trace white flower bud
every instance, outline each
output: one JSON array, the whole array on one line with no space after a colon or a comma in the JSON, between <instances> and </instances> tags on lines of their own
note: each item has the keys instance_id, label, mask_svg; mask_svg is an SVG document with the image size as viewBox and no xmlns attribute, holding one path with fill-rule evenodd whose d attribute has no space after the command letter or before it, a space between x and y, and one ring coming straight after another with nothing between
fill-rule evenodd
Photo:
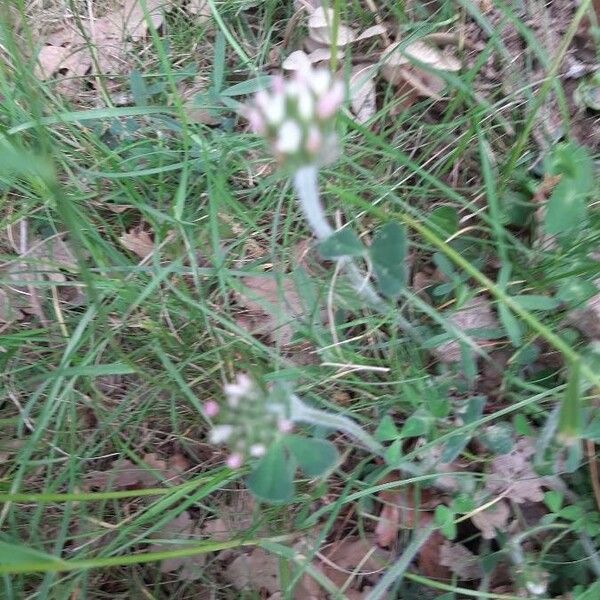
<instances>
[{"instance_id":1,"label":"white flower bud","mask_svg":"<svg viewBox=\"0 0 600 600\"><path fill-rule=\"evenodd\" d=\"M298 96L298 112L301 118L305 121L309 121L314 118L314 101L312 95L306 90L302 90Z\"/></svg>"},{"instance_id":2,"label":"white flower bud","mask_svg":"<svg viewBox=\"0 0 600 600\"><path fill-rule=\"evenodd\" d=\"M266 453L266 448L264 444L255 444L250 447L249 451L251 456L256 458L261 457Z\"/></svg>"},{"instance_id":3,"label":"white flower bud","mask_svg":"<svg viewBox=\"0 0 600 600\"><path fill-rule=\"evenodd\" d=\"M277 151L284 154L292 154L299 151L302 139L302 132L298 124L291 120L286 120L281 126L278 133L275 146Z\"/></svg>"},{"instance_id":4,"label":"white flower bud","mask_svg":"<svg viewBox=\"0 0 600 600\"><path fill-rule=\"evenodd\" d=\"M284 119L285 113L285 98L281 95L275 95L270 97L269 101L264 109L264 116L268 123L272 125L278 125Z\"/></svg>"},{"instance_id":5,"label":"white flower bud","mask_svg":"<svg viewBox=\"0 0 600 600\"><path fill-rule=\"evenodd\" d=\"M224 442L228 440L231 436L233 432L233 427L230 425L218 425L213 428L210 433L210 438L211 443L215 444L219 444Z\"/></svg>"}]
</instances>

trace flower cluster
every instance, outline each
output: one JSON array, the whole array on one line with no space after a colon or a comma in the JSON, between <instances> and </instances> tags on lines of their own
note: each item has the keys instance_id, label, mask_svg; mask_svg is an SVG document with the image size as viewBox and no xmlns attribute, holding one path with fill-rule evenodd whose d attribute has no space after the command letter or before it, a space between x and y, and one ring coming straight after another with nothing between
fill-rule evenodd
<instances>
[{"instance_id":1,"label":"flower cluster","mask_svg":"<svg viewBox=\"0 0 600 600\"><path fill-rule=\"evenodd\" d=\"M337 153L337 138L333 130L335 116L344 99L344 88L341 81L335 80L326 69L314 69L308 61L295 72L291 79L285 80L280 76L273 77L270 91L262 90L258 92L252 105L246 108L245 115L254 131L266 137L271 144L275 155L283 162L298 166L302 165L329 162Z\"/></svg>"},{"instance_id":2,"label":"flower cluster","mask_svg":"<svg viewBox=\"0 0 600 600\"><path fill-rule=\"evenodd\" d=\"M231 452L227 459L227 466L233 469L238 468L249 458L260 458L265 454L269 447L278 437L291 431L294 426L288 417L287 392L276 387L269 390L262 389L247 374L238 374L235 382L224 385L226 402L222 405L213 400L207 402L204 406L204 414L216 422L210 434L210 442L216 444L225 444L230 448Z\"/></svg>"}]
</instances>

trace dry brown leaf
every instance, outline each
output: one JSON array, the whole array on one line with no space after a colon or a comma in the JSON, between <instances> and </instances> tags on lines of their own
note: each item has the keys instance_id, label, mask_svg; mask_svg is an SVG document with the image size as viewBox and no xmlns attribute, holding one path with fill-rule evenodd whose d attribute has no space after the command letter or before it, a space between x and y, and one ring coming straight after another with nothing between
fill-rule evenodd
<instances>
[{"instance_id":1,"label":"dry brown leaf","mask_svg":"<svg viewBox=\"0 0 600 600\"><path fill-rule=\"evenodd\" d=\"M501 530L506 530L509 517L510 517L510 509L508 503L503 500L500 500L490 507L471 516L472 523L481 531L483 538L488 539L492 539L496 537L496 529Z\"/></svg>"},{"instance_id":2,"label":"dry brown leaf","mask_svg":"<svg viewBox=\"0 0 600 600\"><path fill-rule=\"evenodd\" d=\"M191 518L188 511L183 511L174 519L168 522L158 530L152 534L152 538L165 540L165 542L153 544L148 550L156 552L171 550L185 547L184 545L173 543L174 540L185 541L199 539L200 535L199 529ZM203 567L206 561L206 554L197 554L192 556L170 558L161 561L160 572L166 573L180 570L177 576L189 582L203 577Z\"/></svg>"},{"instance_id":3,"label":"dry brown leaf","mask_svg":"<svg viewBox=\"0 0 600 600\"><path fill-rule=\"evenodd\" d=\"M138 465L127 459L119 459L113 462L106 471L93 471L88 474L84 485L85 489L101 489L106 490L110 489L117 490L156 487L163 478L177 484L181 473L179 459L174 462L162 460L154 453L150 453L143 456L144 465Z\"/></svg>"},{"instance_id":4,"label":"dry brown leaf","mask_svg":"<svg viewBox=\"0 0 600 600\"><path fill-rule=\"evenodd\" d=\"M368 121L376 112L376 97L375 78L377 71L372 65L357 65L352 69L352 73L349 81L351 106L357 122L362 124Z\"/></svg>"},{"instance_id":5,"label":"dry brown leaf","mask_svg":"<svg viewBox=\"0 0 600 600\"><path fill-rule=\"evenodd\" d=\"M211 11L210 6L207 0L189 0L187 6L189 12L199 17L201 23L202 22L207 21L212 15Z\"/></svg>"},{"instance_id":6,"label":"dry brown leaf","mask_svg":"<svg viewBox=\"0 0 600 600\"><path fill-rule=\"evenodd\" d=\"M101 17L82 22L83 32L70 25L66 25L53 32L44 40L46 44L41 48L38 58L37 76L45 81L57 75L59 92L72 97L82 90L81 78L97 65L100 72L105 75L118 74L130 69L128 54L131 49L131 42L138 42L148 34L148 26L141 3L137 0L125 0L117 9ZM172 7L171 0L145 0L150 21L156 29L161 26L164 16L164 11Z\"/></svg>"},{"instance_id":7,"label":"dry brown leaf","mask_svg":"<svg viewBox=\"0 0 600 600\"><path fill-rule=\"evenodd\" d=\"M148 31L148 23L140 0L125 0L121 9L108 14L105 18L113 25L115 32L122 32L122 35L129 38L135 42L139 41L145 37ZM157 30L162 25L164 16L164 10L168 8L171 0L145 0L147 15L153 27Z\"/></svg>"},{"instance_id":8,"label":"dry brown leaf","mask_svg":"<svg viewBox=\"0 0 600 600\"><path fill-rule=\"evenodd\" d=\"M123 247L141 258L145 258L154 251L154 243L150 235L147 231L136 227L129 230L129 232L123 234L119 237L119 241Z\"/></svg>"},{"instance_id":9,"label":"dry brown leaf","mask_svg":"<svg viewBox=\"0 0 600 600\"><path fill-rule=\"evenodd\" d=\"M253 515L255 504L254 499L247 490L241 490L233 495L231 504L219 506L217 513L219 516L215 519L208 520L203 523L203 533L212 540L223 541L231 538L250 528L253 522Z\"/></svg>"},{"instance_id":10,"label":"dry brown leaf","mask_svg":"<svg viewBox=\"0 0 600 600\"><path fill-rule=\"evenodd\" d=\"M371 583L376 582L385 569L391 553L382 549L377 545L374 537L368 535L363 538L346 538L334 544L322 553L327 560L321 564L321 569L330 580L339 587L345 585L348 579L355 573L354 584L360 584L360 580L365 579ZM350 584L350 589L357 587Z\"/></svg>"},{"instance_id":11,"label":"dry brown leaf","mask_svg":"<svg viewBox=\"0 0 600 600\"><path fill-rule=\"evenodd\" d=\"M291 71L306 69L311 63L311 62L308 56L304 51L300 50L296 50L289 55L282 63L282 68L285 70L293 70Z\"/></svg>"},{"instance_id":12,"label":"dry brown leaf","mask_svg":"<svg viewBox=\"0 0 600 600\"><path fill-rule=\"evenodd\" d=\"M483 573L480 561L476 555L475 555L462 544L452 542L445 540L440 547L439 558L440 564L446 567L460 579L470 581L480 579Z\"/></svg>"},{"instance_id":13,"label":"dry brown leaf","mask_svg":"<svg viewBox=\"0 0 600 600\"><path fill-rule=\"evenodd\" d=\"M489 301L486 297L481 295L473 297L469 300L458 310L450 314L448 318L452 325L458 330L468 335L469 330L493 328L497 327L498 323ZM458 341L452 340L437 347L434 351L435 356L442 362L447 363L457 362L461 360L461 349ZM475 341L481 346L483 342Z\"/></svg>"},{"instance_id":14,"label":"dry brown leaf","mask_svg":"<svg viewBox=\"0 0 600 600\"><path fill-rule=\"evenodd\" d=\"M326 10L321 6L313 11L308 20L309 37L320 44L325 46L332 45L334 41L332 28L334 17L334 11L330 8ZM336 34L335 45L339 47L345 46L353 42L356 38L356 34L353 29L341 23L338 23Z\"/></svg>"},{"instance_id":15,"label":"dry brown leaf","mask_svg":"<svg viewBox=\"0 0 600 600\"><path fill-rule=\"evenodd\" d=\"M24 317L23 313L19 310L18 306L16 306L11 294L7 291L0 289L0 324L13 323L11 322L22 320Z\"/></svg>"},{"instance_id":16,"label":"dry brown leaf","mask_svg":"<svg viewBox=\"0 0 600 600\"><path fill-rule=\"evenodd\" d=\"M294 282L288 278L283 279L280 284L276 279L268 277L246 277L242 280L246 289L238 297L240 304L250 310L249 321L240 321L241 326L249 325L251 333L266 335L273 341L283 346L290 345L294 331L293 322L304 313L303 305L296 290Z\"/></svg>"},{"instance_id":17,"label":"dry brown leaf","mask_svg":"<svg viewBox=\"0 0 600 600\"><path fill-rule=\"evenodd\" d=\"M513 502L522 503L527 501L540 502L544 499L542 488L545 480L537 475L530 464L530 458L536 453L533 445L526 439L521 439L515 445L512 451L507 454L498 456L492 460L490 472L486 480L486 489L493 494L502 494L506 492Z\"/></svg>"},{"instance_id":18,"label":"dry brown leaf","mask_svg":"<svg viewBox=\"0 0 600 600\"><path fill-rule=\"evenodd\" d=\"M418 510L415 510L414 499L411 489L386 490L380 493L378 497L383 505L375 531L376 542L381 546L386 547L395 542L400 527L410 528L427 523L431 520L430 510L439 504L441 500L429 490L422 490L421 495L421 504ZM383 481L397 481L399 476L391 476Z\"/></svg>"},{"instance_id":19,"label":"dry brown leaf","mask_svg":"<svg viewBox=\"0 0 600 600\"><path fill-rule=\"evenodd\" d=\"M324 61L329 61L333 55L330 47L318 47L313 50L308 56L310 63L313 64ZM336 51L336 57L338 60L343 59L345 55L344 51L338 48Z\"/></svg>"},{"instance_id":20,"label":"dry brown leaf","mask_svg":"<svg viewBox=\"0 0 600 600\"><path fill-rule=\"evenodd\" d=\"M294 0L294 11L302 10L306 10L310 14L316 9L322 6L322 0Z\"/></svg>"},{"instance_id":21,"label":"dry brown leaf","mask_svg":"<svg viewBox=\"0 0 600 600\"><path fill-rule=\"evenodd\" d=\"M450 570L440 562L440 553L441 547L445 540L444 536L437 530L432 532L419 551L417 559L418 572L422 575L429 578L448 582L451 578Z\"/></svg>"},{"instance_id":22,"label":"dry brown leaf","mask_svg":"<svg viewBox=\"0 0 600 600\"><path fill-rule=\"evenodd\" d=\"M247 589L259 592L264 591L270 594L274 594L280 591L278 577L279 571L278 558L260 548L256 548L249 554L243 554L237 557L227 568L224 573L225 579L230 583L239 591Z\"/></svg>"},{"instance_id":23,"label":"dry brown leaf","mask_svg":"<svg viewBox=\"0 0 600 600\"><path fill-rule=\"evenodd\" d=\"M358 36L355 41L359 41L382 35L386 33L386 30L384 26L377 24L366 29L361 33Z\"/></svg>"}]
</instances>

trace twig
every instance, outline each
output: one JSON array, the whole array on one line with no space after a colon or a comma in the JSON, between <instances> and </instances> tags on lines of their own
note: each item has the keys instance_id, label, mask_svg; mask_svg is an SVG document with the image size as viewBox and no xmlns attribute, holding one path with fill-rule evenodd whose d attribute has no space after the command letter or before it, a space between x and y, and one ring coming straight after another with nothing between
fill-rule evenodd
<instances>
[{"instance_id":1,"label":"twig","mask_svg":"<svg viewBox=\"0 0 600 600\"><path fill-rule=\"evenodd\" d=\"M600 510L600 475L596 458L596 450L594 442L591 440L586 440L586 450L589 460L589 468L592 487L598 509Z\"/></svg>"}]
</instances>

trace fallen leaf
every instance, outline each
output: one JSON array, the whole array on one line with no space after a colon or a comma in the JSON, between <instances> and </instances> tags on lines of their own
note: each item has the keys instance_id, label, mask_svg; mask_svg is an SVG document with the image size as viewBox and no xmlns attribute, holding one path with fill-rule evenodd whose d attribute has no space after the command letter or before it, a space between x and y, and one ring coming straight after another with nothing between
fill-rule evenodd
<instances>
[{"instance_id":1,"label":"fallen leaf","mask_svg":"<svg viewBox=\"0 0 600 600\"><path fill-rule=\"evenodd\" d=\"M394 490L384 490L377 496L383 505L375 531L375 538L380 546L387 547L395 542L400 528L412 528L421 524L428 523L432 517L428 511L436 507L441 501L431 490L421 490L421 504L417 510L414 505L414 497L411 488ZM382 482L398 481L400 475L391 475Z\"/></svg>"},{"instance_id":2,"label":"fallen leaf","mask_svg":"<svg viewBox=\"0 0 600 600\"><path fill-rule=\"evenodd\" d=\"M390 553L382 549L377 545L374 537L369 535L362 538L351 537L342 539L323 551L323 556L327 559L321 565L321 569L328 578L339 588L346 585L348 579L354 580L348 588L356 590L358 586L362 586L364 580L372 584L376 582L384 571L389 561Z\"/></svg>"},{"instance_id":3,"label":"fallen leaf","mask_svg":"<svg viewBox=\"0 0 600 600\"><path fill-rule=\"evenodd\" d=\"M273 278L267 277L247 277L242 280L245 287L244 291L237 296L241 305L250 310L251 320L245 323L251 327L250 333L267 335L270 340L283 346L290 345L295 329L292 323L304 314L304 309L294 283L291 279L285 278L280 282ZM244 326L244 320L239 323Z\"/></svg>"},{"instance_id":4,"label":"fallen leaf","mask_svg":"<svg viewBox=\"0 0 600 600\"><path fill-rule=\"evenodd\" d=\"M100 73L104 75L122 74L130 70L130 62L128 58L133 43L141 41L148 34L148 26L140 0L126 0L114 10L101 17L78 22L76 27L72 24L64 25L47 36L37 58L38 67L35 74L42 80L57 79L57 91L69 97L76 97L83 89L83 77L97 66ZM164 11L172 7L171 0L146 0L146 7L150 21L155 28L161 27L164 17Z\"/></svg>"},{"instance_id":5,"label":"fallen leaf","mask_svg":"<svg viewBox=\"0 0 600 600\"><path fill-rule=\"evenodd\" d=\"M446 567L460 579L470 581L480 579L483 575L482 569L479 558L469 550L463 544L455 543L446 540L440 545L439 556L439 560L441 565Z\"/></svg>"},{"instance_id":6,"label":"fallen leaf","mask_svg":"<svg viewBox=\"0 0 600 600\"><path fill-rule=\"evenodd\" d=\"M506 492L510 499L517 503L530 502L542 502L544 494L542 488L545 479L539 477L532 468L530 460L535 453L535 449L528 439L523 438L516 443L512 451L506 454L498 456L492 460L490 471L486 479L485 487L492 494L502 494Z\"/></svg>"},{"instance_id":7,"label":"fallen leaf","mask_svg":"<svg viewBox=\"0 0 600 600\"><path fill-rule=\"evenodd\" d=\"M329 61L333 55L331 47L318 47L313 50L308 56L310 63L313 64L324 61ZM338 48L336 51L336 57L338 60L343 59L345 55L344 51Z\"/></svg>"},{"instance_id":8,"label":"fallen leaf","mask_svg":"<svg viewBox=\"0 0 600 600\"><path fill-rule=\"evenodd\" d=\"M140 0L126 0L121 9L108 14L105 18L113 25L115 32L122 32L123 36L129 38L135 42L139 41L145 37L148 31L148 21L145 14ZM164 11L168 6L171 0L145 0L147 15L153 27L157 30L162 25L164 16Z\"/></svg>"},{"instance_id":9,"label":"fallen leaf","mask_svg":"<svg viewBox=\"0 0 600 600\"><path fill-rule=\"evenodd\" d=\"M417 560L418 572L425 577L442 581L448 581L452 578L449 569L441 563L440 558L441 549L445 539L441 532L435 530L424 543L419 551Z\"/></svg>"},{"instance_id":10,"label":"fallen leaf","mask_svg":"<svg viewBox=\"0 0 600 600\"><path fill-rule=\"evenodd\" d=\"M282 68L285 70L291 70L293 71L306 69L311 63L311 62L308 56L304 51L300 50L296 50L289 55L282 63Z\"/></svg>"},{"instance_id":11,"label":"fallen leaf","mask_svg":"<svg viewBox=\"0 0 600 600\"><path fill-rule=\"evenodd\" d=\"M251 494L245 490L241 490L232 495L232 499L230 504L219 505L217 510L218 518L207 520L203 523L202 528L203 534L213 540L220 541L227 540L252 527L255 502Z\"/></svg>"},{"instance_id":12,"label":"fallen leaf","mask_svg":"<svg viewBox=\"0 0 600 600\"><path fill-rule=\"evenodd\" d=\"M200 539L200 531L190 516L189 511L184 511L152 534L152 539L161 539L165 542L153 544L148 550L155 552L174 550L187 547L173 542L195 540ZM200 553L192 556L178 557L162 560L160 564L160 572L165 573L179 571L178 575L182 580L192 581L203 577L203 567L206 561L206 554Z\"/></svg>"},{"instance_id":13,"label":"fallen leaf","mask_svg":"<svg viewBox=\"0 0 600 600\"><path fill-rule=\"evenodd\" d=\"M458 71L461 67L460 61L454 56L444 52L438 48L421 40L418 40L409 44L403 49L399 48L401 42L392 45L384 53L382 57L383 62L382 73L385 79L394 85L402 87L405 93L408 85L419 96L429 97L437 100L441 99L441 93L446 85L442 78L427 70L419 68L419 62L439 71Z\"/></svg>"},{"instance_id":14,"label":"fallen leaf","mask_svg":"<svg viewBox=\"0 0 600 600\"><path fill-rule=\"evenodd\" d=\"M320 44L327 46L334 44L333 31L334 11L330 8L326 10L321 6L313 11L308 20L309 37ZM343 24L338 22L335 40L335 45L339 47L345 46L353 42L356 37L355 31L351 28Z\"/></svg>"},{"instance_id":15,"label":"fallen leaf","mask_svg":"<svg viewBox=\"0 0 600 600\"><path fill-rule=\"evenodd\" d=\"M24 316L13 298L13 294L9 293L9 290L0 289L0 325L22 320Z\"/></svg>"},{"instance_id":16,"label":"fallen leaf","mask_svg":"<svg viewBox=\"0 0 600 600\"><path fill-rule=\"evenodd\" d=\"M349 83L350 93L350 98L352 110L356 117L356 121L361 124L366 122L376 113L376 97L375 78L377 71L372 65L358 65L353 68Z\"/></svg>"},{"instance_id":17,"label":"fallen leaf","mask_svg":"<svg viewBox=\"0 0 600 600\"><path fill-rule=\"evenodd\" d=\"M360 34L358 36L355 41L360 41L385 34L386 30L384 26L377 24L366 29Z\"/></svg>"},{"instance_id":18,"label":"fallen leaf","mask_svg":"<svg viewBox=\"0 0 600 600\"><path fill-rule=\"evenodd\" d=\"M280 591L279 582L279 567L277 558L260 548L256 548L249 554L243 554L237 557L227 568L224 573L225 579L239 591L247 589L258 592L265 591L270 594L274 594Z\"/></svg>"},{"instance_id":19,"label":"fallen leaf","mask_svg":"<svg viewBox=\"0 0 600 600\"><path fill-rule=\"evenodd\" d=\"M144 258L151 254L154 250L154 243L149 233L143 229L136 227L121 235L118 239L122 246L139 257Z\"/></svg>"},{"instance_id":20,"label":"fallen leaf","mask_svg":"<svg viewBox=\"0 0 600 600\"><path fill-rule=\"evenodd\" d=\"M180 458L173 461L160 459L154 452L142 456L142 465L138 465L127 459L119 459L115 461L105 471L92 471L86 477L84 485L85 489L101 489L106 490L110 489L117 490L156 487L160 484L161 480L165 479L172 483L179 483L180 479L181 467Z\"/></svg>"},{"instance_id":21,"label":"fallen leaf","mask_svg":"<svg viewBox=\"0 0 600 600\"><path fill-rule=\"evenodd\" d=\"M478 329L485 329L498 327L498 323L489 301L486 297L481 295L473 297L469 300L459 309L454 312L446 316L454 328L468 335L469 330ZM461 360L461 348L458 341L453 340L445 343L434 349L434 354L441 362L448 363L457 362ZM485 342L478 340L474 341L480 346L483 346Z\"/></svg>"},{"instance_id":22,"label":"fallen leaf","mask_svg":"<svg viewBox=\"0 0 600 600\"><path fill-rule=\"evenodd\" d=\"M189 0L187 6L188 11L192 14L200 18L200 22L204 22L208 20L212 15L211 11L210 6L207 0Z\"/></svg>"},{"instance_id":23,"label":"fallen leaf","mask_svg":"<svg viewBox=\"0 0 600 600\"><path fill-rule=\"evenodd\" d=\"M483 511L479 511L470 517L473 523L481 532L484 539L492 539L496 537L496 529L506 531L508 520L510 516L510 509L508 503L503 500L500 500L490 507Z\"/></svg>"}]
</instances>

